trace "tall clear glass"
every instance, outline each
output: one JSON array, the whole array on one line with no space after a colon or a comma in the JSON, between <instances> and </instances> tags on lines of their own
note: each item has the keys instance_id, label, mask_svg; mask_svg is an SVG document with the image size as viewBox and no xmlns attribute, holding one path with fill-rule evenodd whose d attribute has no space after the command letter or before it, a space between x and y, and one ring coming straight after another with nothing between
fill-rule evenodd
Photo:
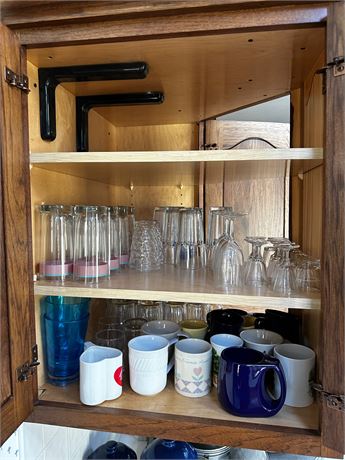
<instances>
[{"instance_id":1,"label":"tall clear glass","mask_svg":"<svg viewBox=\"0 0 345 460\"><path fill-rule=\"evenodd\" d=\"M206 264L206 246L204 243L203 218L203 212L201 208L192 208L186 209L187 208L180 210L180 221L179 236L176 253L176 264L182 268L191 270L203 268Z\"/></svg>"},{"instance_id":2,"label":"tall clear glass","mask_svg":"<svg viewBox=\"0 0 345 460\"><path fill-rule=\"evenodd\" d=\"M110 272L109 249L109 215L108 208L103 206L75 206L74 211L75 215L74 244L74 280L82 280L86 282L94 282L103 277L109 276Z\"/></svg>"},{"instance_id":3,"label":"tall clear glass","mask_svg":"<svg viewBox=\"0 0 345 460\"><path fill-rule=\"evenodd\" d=\"M73 223L72 210L71 206L55 205L42 205L39 207L40 217L40 245L39 268L39 278L44 279L62 281L72 277L73 269Z\"/></svg>"},{"instance_id":4,"label":"tall clear glass","mask_svg":"<svg viewBox=\"0 0 345 460\"><path fill-rule=\"evenodd\" d=\"M109 240L110 262L110 271L113 273L120 268L120 254L121 250L120 233L120 215L119 210L117 206L109 206Z\"/></svg>"},{"instance_id":5,"label":"tall clear glass","mask_svg":"<svg viewBox=\"0 0 345 460\"><path fill-rule=\"evenodd\" d=\"M129 261L130 247L129 222L128 215L128 206L117 206L119 214L120 222L120 265L123 269L128 265Z\"/></svg>"}]
</instances>

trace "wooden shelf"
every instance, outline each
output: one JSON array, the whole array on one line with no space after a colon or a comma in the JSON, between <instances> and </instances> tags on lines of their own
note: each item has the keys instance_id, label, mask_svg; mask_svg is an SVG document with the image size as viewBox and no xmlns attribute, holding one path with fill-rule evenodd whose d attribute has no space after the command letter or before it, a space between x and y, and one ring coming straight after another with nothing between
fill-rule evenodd
<instances>
[{"instance_id":1,"label":"wooden shelf","mask_svg":"<svg viewBox=\"0 0 345 460\"><path fill-rule=\"evenodd\" d=\"M54 164L67 163L71 164L80 163L156 163L187 162L212 161L282 160L319 160L323 158L323 148L294 148L284 149L280 148L278 149L247 149L225 150L200 150L178 151L135 151L101 152L70 152L48 153L31 153L30 158L31 164Z\"/></svg>"},{"instance_id":2,"label":"wooden shelf","mask_svg":"<svg viewBox=\"0 0 345 460\"><path fill-rule=\"evenodd\" d=\"M240 418L227 413L219 405L214 387L210 394L201 398L187 398L180 395L175 391L171 380L165 389L158 395L151 397L145 397L138 395L125 385L122 397L113 401L108 401L97 407L84 406L80 403L78 384L72 384L63 389L47 384L42 387L39 404L31 418L33 422L57 424L63 415L63 410L69 409L65 424L74 426L133 434L159 437L217 444L224 444L268 450L274 450L317 455L319 451L319 441L318 431L319 425L317 404L304 408L294 408L286 406L275 416L270 418Z\"/></svg>"},{"instance_id":3,"label":"wooden shelf","mask_svg":"<svg viewBox=\"0 0 345 460\"><path fill-rule=\"evenodd\" d=\"M228 293L214 287L212 274L201 270L195 272L177 269L170 266L164 266L160 271L144 273L129 269L122 270L114 275L108 280L101 280L97 286L87 285L79 282L67 281L62 285L57 284L47 281L36 281L34 287L34 295L55 295L100 298L121 298L137 300L152 300L220 304L236 306L264 308L275 308L280 307L302 309L320 309L320 299L318 295L307 297L297 294L292 297L281 297L268 288L261 291L259 296L255 290L247 288Z\"/></svg>"}]
</instances>

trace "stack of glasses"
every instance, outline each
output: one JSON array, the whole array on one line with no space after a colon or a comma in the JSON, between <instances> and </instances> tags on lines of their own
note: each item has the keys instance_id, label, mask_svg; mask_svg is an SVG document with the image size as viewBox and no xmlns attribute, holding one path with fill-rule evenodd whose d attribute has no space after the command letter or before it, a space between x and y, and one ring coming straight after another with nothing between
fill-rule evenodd
<instances>
[{"instance_id":1,"label":"stack of glasses","mask_svg":"<svg viewBox=\"0 0 345 460\"><path fill-rule=\"evenodd\" d=\"M41 240L39 274L40 278L59 281L71 278L84 281L94 281L107 276L129 263L129 251L134 224L134 208L123 206L91 206L77 205L73 206L55 205L40 205Z\"/></svg>"}]
</instances>

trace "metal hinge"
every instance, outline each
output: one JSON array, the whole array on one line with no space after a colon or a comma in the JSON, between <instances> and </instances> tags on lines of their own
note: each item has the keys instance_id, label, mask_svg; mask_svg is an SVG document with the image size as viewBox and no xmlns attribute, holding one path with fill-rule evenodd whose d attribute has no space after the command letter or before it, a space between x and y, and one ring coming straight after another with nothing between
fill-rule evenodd
<instances>
[{"instance_id":1,"label":"metal hinge","mask_svg":"<svg viewBox=\"0 0 345 460\"><path fill-rule=\"evenodd\" d=\"M345 63L344 56L337 56L329 63L327 65L316 71L317 74L324 74L326 73L328 69L333 68L333 75L336 77L343 75L345 75Z\"/></svg>"},{"instance_id":2,"label":"metal hinge","mask_svg":"<svg viewBox=\"0 0 345 460\"><path fill-rule=\"evenodd\" d=\"M5 67L5 80L8 84L17 88L26 93L30 93L29 84L29 80L27 76L23 74L24 75L21 75L17 74L7 67Z\"/></svg>"},{"instance_id":3,"label":"metal hinge","mask_svg":"<svg viewBox=\"0 0 345 460\"><path fill-rule=\"evenodd\" d=\"M38 360L38 348L36 344L32 347L32 360L30 364L29 361L26 362L18 368L17 369L17 379L22 382L24 381L28 381L29 376L35 373L36 369L36 367L40 364Z\"/></svg>"},{"instance_id":4,"label":"metal hinge","mask_svg":"<svg viewBox=\"0 0 345 460\"><path fill-rule=\"evenodd\" d=\"M312 388L319 393L322 399L326 401L327 407L329 407L336 410L345 412L345 395L336 395L325 391L322 386L321 384L314 384L313 383Z\"/></svg>"}]
</instances>

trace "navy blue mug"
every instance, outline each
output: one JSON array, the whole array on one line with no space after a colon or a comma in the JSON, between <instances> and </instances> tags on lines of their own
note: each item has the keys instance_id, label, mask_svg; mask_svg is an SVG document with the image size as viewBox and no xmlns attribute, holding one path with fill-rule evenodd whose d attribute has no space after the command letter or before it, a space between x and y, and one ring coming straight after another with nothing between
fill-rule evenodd
<instances>
[{"instance_id":1,"label":"navy blue mug","mask_svg":"<svg viewBox=\"0 0 345 460\"><path fill-rule=\"evenodd\" d=\"M284 375L279 363L279 360L268 356L256 350L245 348L239 348L231 347L223 350L220 359L217 390L219 402L226 411L236 416L255 417L268 417L273 416L279 412L285 402L286 392L286 384ZM269 379L268 371L275 371L280 383L280 396L275 400L268 389Z\"/></svg>"}]
</instances>

